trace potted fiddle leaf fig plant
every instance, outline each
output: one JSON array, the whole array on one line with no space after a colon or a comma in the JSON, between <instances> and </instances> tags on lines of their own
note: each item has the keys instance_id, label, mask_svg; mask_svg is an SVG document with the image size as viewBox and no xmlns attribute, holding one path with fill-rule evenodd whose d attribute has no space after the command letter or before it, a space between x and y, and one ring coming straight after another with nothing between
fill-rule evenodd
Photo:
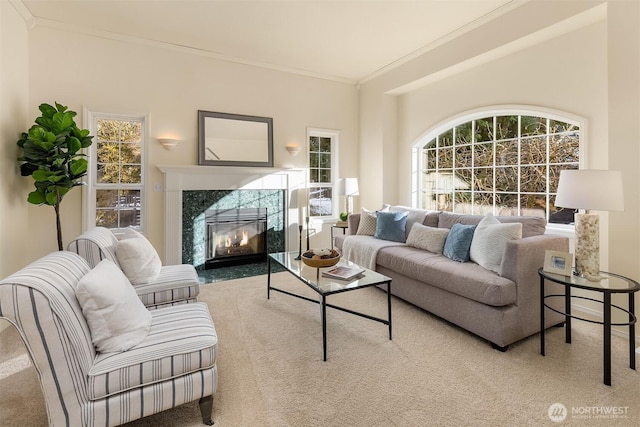
<instances>
[{"instance_id":1,"label":"potted fiddle leaf fig plant","mask_svg":"<svg viewBox=\"0 0 640 427\"><path fill-rule=\"evenodd\" d=\"M89 130L79 128L73 119L77 113L56 102L54 106L44 103L38 107L42 115L35 119L35 123L26 133L22 133L17 145L23 149L23 154L18 159L22 176L33 176L35 190L29 193L27 200L31 204L53 206L56 218L58 249L63 251L60 215L60 205L63 198L73 187L82 185L81 179L87 172L88 162L81 150L91 145L93 136L89 135Z\"/></svg>"}]
</instances>

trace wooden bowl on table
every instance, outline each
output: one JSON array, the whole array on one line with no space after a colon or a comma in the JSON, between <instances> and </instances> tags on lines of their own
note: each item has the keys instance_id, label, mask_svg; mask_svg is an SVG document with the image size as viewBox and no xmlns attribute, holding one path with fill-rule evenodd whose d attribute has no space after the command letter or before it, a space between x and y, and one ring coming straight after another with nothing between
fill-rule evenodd
<instances>
[{"instance_id":1,"label":"wooden bowl on table","mask_svg":"<svg viewBox=\"0 0 640 427\"><path fill-rule=\"evenodd\" d=\"M325 249L323 250L310 250L303 253L301 258L304 263L309 266L315 268L323 268L330 267L336 265L339 261L341 256L337 251L333 249L329 250Z\"/></svg>"}]
</instances>

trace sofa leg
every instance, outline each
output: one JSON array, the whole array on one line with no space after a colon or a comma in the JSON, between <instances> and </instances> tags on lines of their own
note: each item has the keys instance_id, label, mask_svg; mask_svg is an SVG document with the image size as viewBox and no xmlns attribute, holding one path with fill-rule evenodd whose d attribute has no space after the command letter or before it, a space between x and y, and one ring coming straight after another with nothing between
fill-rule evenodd
<instances>
[{"instance_id":1,"label":"sofa leg","mask_svg":"<svg viewBox=\"0 0 640 427\"><path fill-rule=\"evenodd\" d=\"M508 350L509 346L498 346L497 344L491 343L492 348L501 352L505 352Z\"/></svg>"},{"instance_id":2,"label":"sofa leg","mask_svg":"<svg viewBox=\"0 0 640 427\"><path fill-rule=\"evenodd\" d=\"M199 405L202 418L204 424L210 426L214 425L212 418L213 396L209 394L209 396L202 397L199 401Z\"/></svg>"},{"instance_id":3,"label":"sofa leg","mask_svg":"<svg viewBox=\"0 0 640 427\"><path fill-rule=\"evenodd\" d=\"M559 323L555 325L554 326L554 327L561 328L565 326L565 322L564 321Z\"/></svg>"}]
</instances>

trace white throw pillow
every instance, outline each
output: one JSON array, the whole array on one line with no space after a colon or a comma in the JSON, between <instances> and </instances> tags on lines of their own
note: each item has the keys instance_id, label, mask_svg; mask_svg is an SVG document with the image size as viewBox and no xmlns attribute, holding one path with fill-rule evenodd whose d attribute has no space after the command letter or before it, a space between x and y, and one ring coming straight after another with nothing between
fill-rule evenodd
<instances>
[{"instance_id":1,"label":"white throw pillow","mask_svg":"<svg viewBox=\"0 0 640 427\"><path fill-rule=\"evenodd\" d=\"M93 343L97 350L102 353L126 351L143 341L147 337L150 327L152 318L151 314L143 304L129 281L117 265L108 259L104 259L94 268L79 280L75 293L89 327Z\"/></svg>"},{"instance_id":2,"label":"white throw pillow","mask_svg":"<svg viewBox=\"0 0 640 427\"><path fill-rule=\"evenodd\" d=\"M508 241L522 238L522 223L502 223L489 212L480 222L475 230L470 250L470 259L486 269L501 274L501 264L505 248Z\"/></svg>"},{"instance_id":3,"label":"white throw pillow","mask_svg":"<svg viewBox=\"0 0 640 427\"><path fill-rule=\"evenodd\" d=\"M439 228L426 226L418 223L414 223L410 231L406 241L407 245L434 253L442 255L445 242L450 230L445 228Z\"/></svg>"},{"instance_id":4,"label":"white throw pillow","mask_svg":"<svg viewBox=\"0 0 640 427\"><path fill-rule=\"evenodd\" d=\"M119 263L124 273L133 285L146 284L156 279L160 274L162 263L160 258L152 244L140 233L132 229L127 229L124 238L117 243L115 251Z\"/></svg>"}]
</instances>

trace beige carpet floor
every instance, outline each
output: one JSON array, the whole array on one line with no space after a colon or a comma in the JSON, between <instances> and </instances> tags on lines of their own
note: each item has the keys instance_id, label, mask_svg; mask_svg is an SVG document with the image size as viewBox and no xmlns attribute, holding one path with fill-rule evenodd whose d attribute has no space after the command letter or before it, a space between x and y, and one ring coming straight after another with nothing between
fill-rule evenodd
<instances>
[{"instance_id":1,"label":"beige carpet floor","mask_svg":"<svg viewBox=\"0 0 640 427\"><path fill-rule=\"evenodd\" d=\"M323 362L319 305L274 292L270 300L266 300L266 276L203 285L200 299L209 305L219 338L219 389L214 398L214 419L218 427L241 426L530 426L553 425L586 426L640 426L640 372L629 369L627 340L613 336L612 387L602 384L602 340L600 326L574 321L572 345L564 344L564 329L554 328L547 334L547 357L540 356L538 335L515 344L505 354L492 349L488 343L442 320L397 299L393 300L393 341L388 340L387 326L335 310L328 309L328 360ZM46 411L35 372L14 330L11 326L0 333L0 426L46 426ZM386 317L386 293L370 288L331 296L329 301L381 317ZM197 403L192 403L131 423L127 426L201 426ZM272 277L273 284L313 296L311 292L287 273L278 273ZM561 402L569 414L561 424L554 423L548 416L550 405Z\"/></svg>"}]
</instances>

